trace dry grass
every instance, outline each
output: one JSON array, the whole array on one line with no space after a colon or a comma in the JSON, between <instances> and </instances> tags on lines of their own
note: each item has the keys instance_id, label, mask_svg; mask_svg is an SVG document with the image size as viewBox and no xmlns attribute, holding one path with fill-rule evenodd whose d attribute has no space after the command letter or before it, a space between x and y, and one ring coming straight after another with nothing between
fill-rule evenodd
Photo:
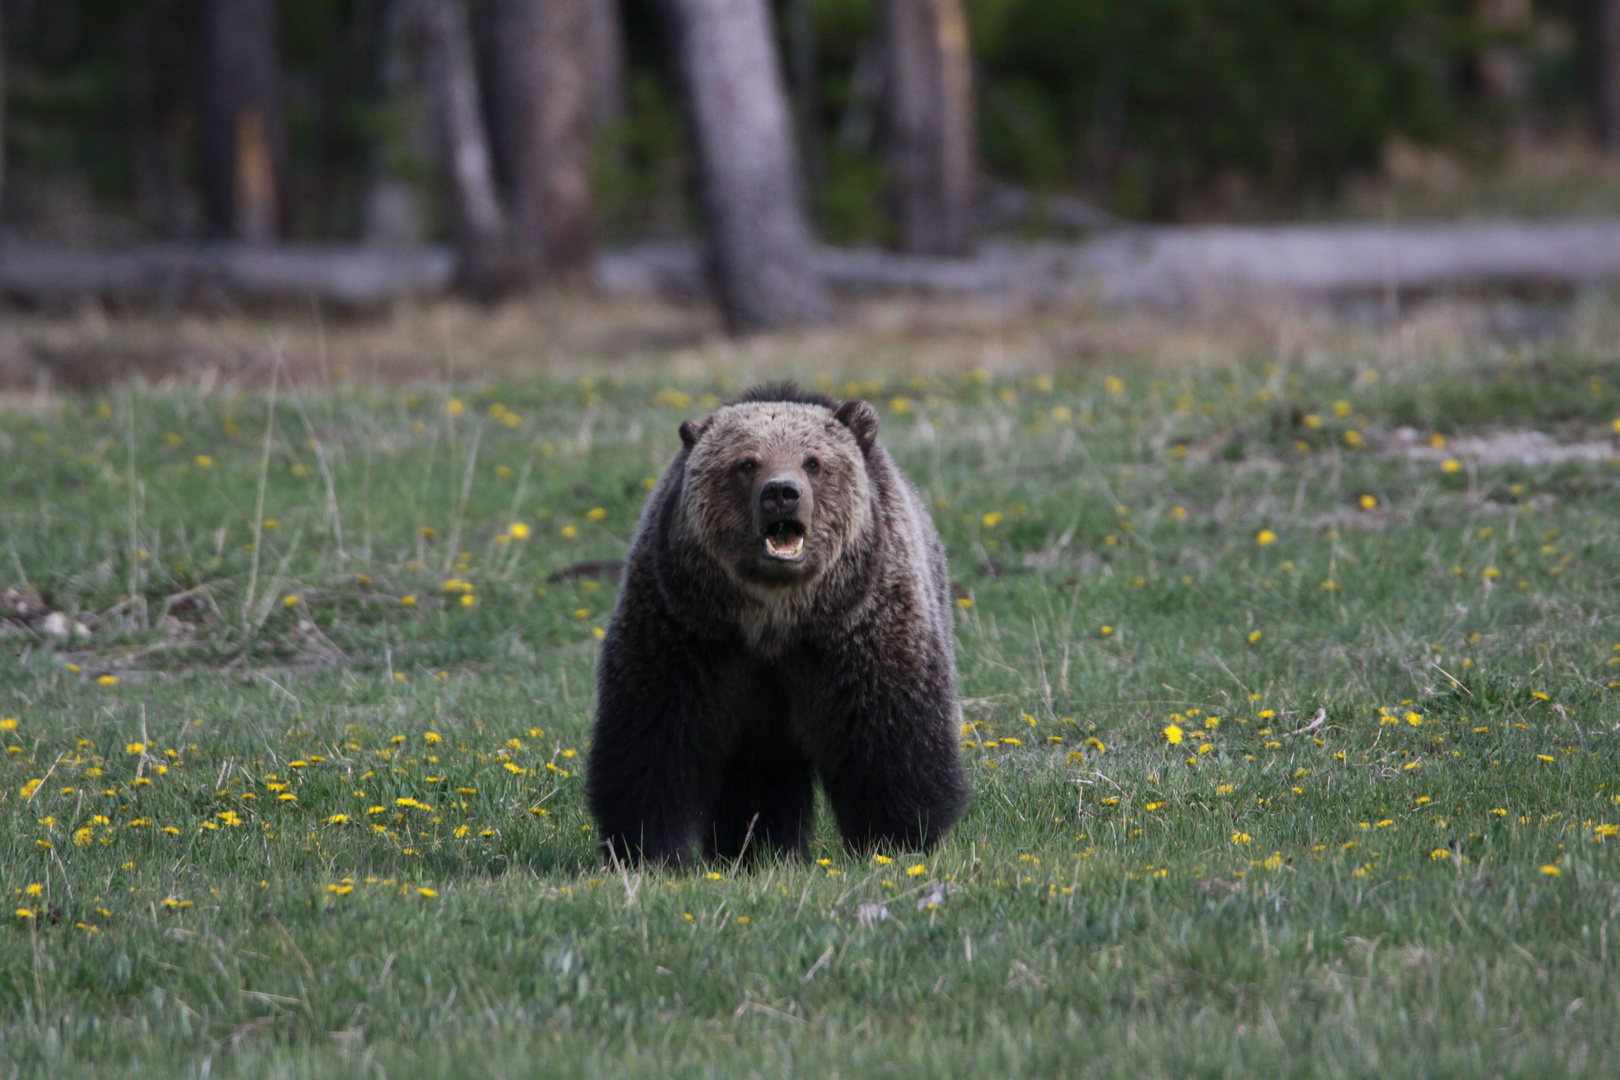
<instances>
[{"instance_id":1,"label":"dry grass","mask_svg":"<svg viewBox=\"0 0 1620 1080\"><path fill-rule=\"evenodd\" d=\"M584 378L746 381L783 374L862 378L951 375L981 368L992 375L1079 374L1100 364L1167 374L1236 368L1261 357L1310 366L1315 359L1465 369L1512 353L1528 342L1563 341L1575 352L1589 352L1620 331L1620 309L1605 295L1560 299L1440 297L1391 306L1383 301L1235 307L1212 310L1110 310L1088 305L1046 306L1031 302L914 297L845 302L836 325L809 331L729 339L710 306L550 293L487 308L454 299L402 304L370 316L338 318L311 309L217 314L109 311L90 304L71 314L11 313L0 327L0 393L14 400L42 394L100 391L121 380L188 388L262 387L279 359L296 382L315 390L343 382L358 387L434 384L481 385Z\"/></svg>"}]
</instances>

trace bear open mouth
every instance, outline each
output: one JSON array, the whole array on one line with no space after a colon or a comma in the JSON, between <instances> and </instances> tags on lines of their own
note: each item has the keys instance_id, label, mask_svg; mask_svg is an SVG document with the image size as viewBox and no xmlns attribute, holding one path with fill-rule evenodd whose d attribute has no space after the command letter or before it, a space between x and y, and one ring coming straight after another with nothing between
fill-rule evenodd
<instances>
[{"instance_id":1,"label":"bear open mouth","mask_svg":"<svg viewBox=\"0 0 1620 1080\"><path fill-rule=\"evenodd\" d=\"M806 532L804 525L799 522L791 520L784 520L767 525L764 536L764 552L767 558L783 561L798 561L803 558Z\"/></svg>"}]
</instances>

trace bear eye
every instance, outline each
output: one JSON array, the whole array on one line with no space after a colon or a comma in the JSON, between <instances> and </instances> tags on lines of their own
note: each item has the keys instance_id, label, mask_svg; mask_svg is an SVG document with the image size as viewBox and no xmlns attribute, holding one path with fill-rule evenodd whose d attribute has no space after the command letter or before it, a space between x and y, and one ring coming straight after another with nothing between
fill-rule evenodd
<instances>
[{"instance_id":1,"label":"bear eye","mask_svg":"<svg viewBox=\"0 0 1620 1080\"><path fill-rule=\"evenodd\" d=\"M758 466L757 460L752 458L748 458L741 461L738 466L739 471L746 475L751 475L757 470Z\"/></svg>"},{"instance_id":2,"label":"bear eye","mask_svg":"<svg viewBox=\"0 0 1620 1080\"><path fill-rule=\"evenodd\" d=\"M806 472L811 475L819 473L821 466L818 458L814 457L810 457L805 460L804 467Z\"/></svg>"}]
</instances>

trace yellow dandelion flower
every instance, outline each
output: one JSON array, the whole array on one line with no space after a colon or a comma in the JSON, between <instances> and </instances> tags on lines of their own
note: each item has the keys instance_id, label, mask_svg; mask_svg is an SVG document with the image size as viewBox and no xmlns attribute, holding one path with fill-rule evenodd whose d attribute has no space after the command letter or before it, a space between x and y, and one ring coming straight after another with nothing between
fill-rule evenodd
<instances>
[{"instance_id":1,"label":"yellow dandelion flower","mask_svg":"<svg viewBox=\"0 0 1620 1080\"><path fill-rule=\"evenodd\" d=\"M573 524L567 524L560 529L560 534L563 538L571 540L577 538L578 534L578 528Z\"/></svg>"},{"instance_id":2,"label":"yellow dandelion flower","mask_svg":"<svg viewBox=\"0 0 1620 1080\"><path fill-rule=\"evenodd\" d=\"M521 540L527 539L531 534L531 530L528 525L522 522L515 522L510 526L508 531L514 539Z\"/></svg>"},{"instance_id":3,"label":"yellow dandelion flower","mask_svg":"<svg viewBox=\"0 0 1620 1080\"><path fill-rule=\"evenodd\" d=\"M142 754L146 749L146 744L139 742L132 742L126 745L125 750L126 754L133 755Z\"/></svg>"},{"instance_id":4,"label":"yellow dandelion flower","mask_svg":"<svg viewBox=\"0 0 1620 1080\"><path fill-rule=\"evenodd\" d=\"M425 898L435 898L439 895L436 890L428 887L418 887L416 891L419 896Z\"/></svg>"},{"instance_id":5,"label":"yellow dandelion flower","mask_svg":"<svg viewBox=\"0 0 1620 1080\"><path fill-rule=\"evenodd\" d=\"M1378 505L1378 501L1376 497L1370 494L1362 494L1358 500L1359 505L1362 510L1367 511L1375 509Z\"/></svg>"},{"instance_id":6,"label":"yellow dandelion flower","mask_svg":"<svg viewBox=\"0 0 1620 1080\"><path fill-rule=\"evenodd\" d=\"M996 528L1005 517L1000 511L993 511L984 514L981 519L982 523L985 528Z\"/></svg>"},{"instance_id":7,"label":"yellow dandelion flower","mask_svg":"<svg viewBox=\"0 0 1620 1080\"><path fill-rule=\"evenodd\" d=\"M1111 636L1114 632L1114 628L1110 625L1104 624L1099 629L1100 636L1105 637Z\"/></svg>"},{"instance_id":8,"label":"yellow dandelion flower","mask_svg":"<svg viewBox=\"0 0 1620 1080\"><path fill-rule=\"evenodd\" d=\"M119 681L115 675L105 674L97 678L98 684L102 686L111 686L116 685Z\"/></svg>"},{"instance_id":9,"label":"yellow dandelion flower","mask_svg":"<svg viewBox=\"0 0 1620 1080\"><path fill-rule=\"evenodd\" d=\"M210 455L197 455L194 459L195 466L200 469L211 469L214 463Z\"/></svg>"},{"instance_id":10,"label":"yellow dandelion flower","mask_svg":"<svg viewBox=\"0 0 1620 1080\"><path fill-rule=\"evenodd\" d=\"M1344 432L1342 437L1345 444L1348 448L1354 450L1361 449L1365 444L1365 440L1359 431L1352 429Z\"/></svg>"},{"instance_id":11,"label":"yellow dandelion flower","mask_svg":"<svg viewBox=\"0 0 1620 1080\"><path fill-rule=\"evenodd\" d=\"M1555 878L1561 876L1561 871L1559 866L1549 864L1540 866L1539 871L1542 875Z\"/></svg>"},{"instance_id":12,"label":"yellow dandelion flower","mask_svg":"<svg viewBox=\"0 0 1620 1080\"><path fill-rule=\"evenodd\" d=\"M1247 638L1248 644L1256 644L1262 640L1263 635L1260 630L1253 630L1248 634Z\"/></svg>"},{"instance_id":13,"label":"yellow dandelion flower","mask_svg":"<svg viewBox=\"0 0 1620 1080\"><path fill-rule=\"evenodd\" d=\"M927 872L927 868L925 864L916 864L907 868L906 872L908 876L915 877L921 876Z\"/></svg>"},{"instance_id":14,"label":"yellow dandelion flower","mask_svg":"<svg viewBox=\"0 0 1620 1080\"><path fill-rule=\"evenodd\" d=\"M1235 844L1247 844L1251 842L1252 838L1250 835L1244 832L1239 831L1231 834L1231 842Z\"/></svg>"},{"instance_id":15,"label":"yellow dandelion flower","mask_svg":"<svg viewBox=\"0 0 1620 1080\"><path fill-rule=\"evenodd\" d=\"M586 516L593 522L601 522L607 515L607 510L599 506L593 508L588 511Z\"/></svg>"},{"instance_id":16,"label":"yellow dandelion flower","mask_svg":"<svg viewBox=\"0 0 1620 1080\"><path fill-rule=\"evenodd\" d=\"M0 720L0 731L6 731L8 732L17 730L18 722L16 718L4 718Z\"/></svg>"},{"instance_id":17,"label":"yellow dandelion flower","mask_svg":"<svg viewBox=\"0 0 1620 1080\"><path fill-rule=\"evenodd\" d=\"M1443 473L1450 474L1455 474L1461 470L1461 464L1456 458L1447 458L1441 462L1441 469Z\"/></svg>"},{"instance_id":18,"label":"yellow dandelion flower","mask_svg":"<svg viewBox=\"0 0 1620 1080\"><path fill-rule=\"evenodd\" d=\"M1185 735L1182 730L1178 725L1170 724L1163 729L1163 735L1172 746L1181 744Z\"/></svg>"},{"instance_id":19,"label":"yellow dandelion flower","mask_svg":"<svg viewBox=\"0 0 1620 1080\"><path fill-rule=\"evenodd\" d=\"M1264 547L1274 543L1277 539L1277 535L1271 529L1260 529L1256 535L1256 543L1260 546Z\"/></svg>"},{"instance_id":20,"label":"yellow dandelion flower","mask_svg":"<svg viewBox=\"0 0 1620 1080\"><path fill-rule=\"evenodd\" d=\"M1451 854L1450 850L1442 847L1433 849L1430 853L1429 857L1433 860L1441 860L1450 858Z\"/></svg>"},{"instance_id":21,"label":"yellow dandelion flower","mask_svg":"<svg viewBox=\"0 0 1620 1080\"><path fill-rule=\"evenodd\" d=\"M289 594L283 597L283 605L289 608L294 607L299 605L301 601L299 596L295 594Z\"/></svg>"}]
</instances>

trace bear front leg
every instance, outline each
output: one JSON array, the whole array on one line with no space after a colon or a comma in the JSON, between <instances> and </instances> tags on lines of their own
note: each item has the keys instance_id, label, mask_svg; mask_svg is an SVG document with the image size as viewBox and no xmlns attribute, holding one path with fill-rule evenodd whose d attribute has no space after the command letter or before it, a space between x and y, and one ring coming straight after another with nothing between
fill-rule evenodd
<instances>
[{"instance_id":1,"label":"bear front leg","mask_svg":"<svg viewBox=\"0 0 1620 1080\"><path fill-rule=\"evenodd\" d=\"M905 659L856 642L831 664L845 672L823 700L822 720L826 736L819 741L818 769L846 846L863 854L875 847L922 851L935 845L958 819L968 798L960 757L954 692L948 656L914 655ZM868 666L865 660L886 655L890 667Z\"/></svg>"},{"instance_id":2,"label":"bear front leg","mask_svg":"<svg viewBox=\"0 0 1620 1080\"><path fill-rule=\"evenodd\" d=\"M813 772L810 761L787 741L784 733L755 733L744 736L724 771L720 795L714 808L706 854L731 861L746 857L750 864L765 852L804 857L813 830L814 808Z\"/></svg>"},{"instance_id":3,"label":"bear front leg","mask_svg":"<svg viewBox=\"0 0 1620 1080\"><path fill-rule=\"evenodd\" d=\"M617 617L603 644L598 667L598 707L587 771L587 800L611 861L682 864L696 843L717 787L719 758L723 753L712 733L711 697L697 673L706 669L701 657L689 655L695 647L654 613L643 611L630 618Z\"/></svg>"}]
</instances>

